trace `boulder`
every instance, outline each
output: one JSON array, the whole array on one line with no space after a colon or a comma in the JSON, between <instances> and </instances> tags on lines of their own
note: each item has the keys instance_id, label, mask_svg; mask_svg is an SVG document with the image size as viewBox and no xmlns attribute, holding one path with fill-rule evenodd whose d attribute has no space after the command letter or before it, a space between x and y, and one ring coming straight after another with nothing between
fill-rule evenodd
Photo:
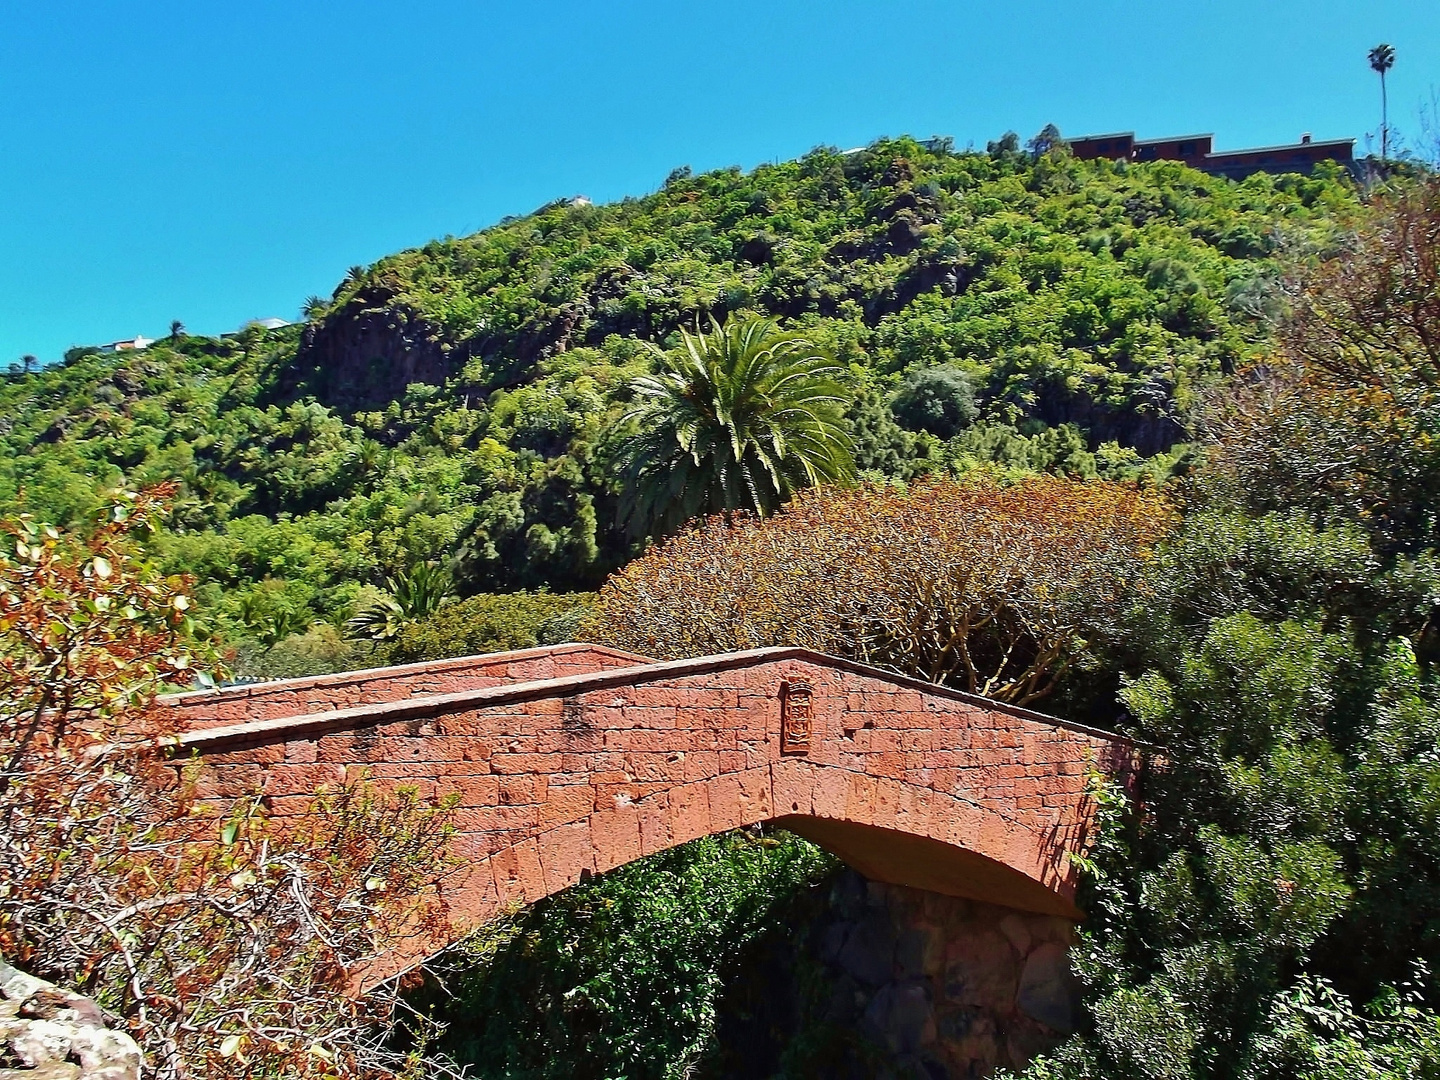
<instances>
[{"instance_id":1,"label":"boulder","mask_svg":"<svg viewBox=\"0 0 1440 1080\"><path fill-rule=\"evenodd\" d=\"M93 1001L26 974L0 961L0 1080L140 1080L142 1054L131 1036L106 1028L102 1011Z\"/></svg>"}]
</instances>

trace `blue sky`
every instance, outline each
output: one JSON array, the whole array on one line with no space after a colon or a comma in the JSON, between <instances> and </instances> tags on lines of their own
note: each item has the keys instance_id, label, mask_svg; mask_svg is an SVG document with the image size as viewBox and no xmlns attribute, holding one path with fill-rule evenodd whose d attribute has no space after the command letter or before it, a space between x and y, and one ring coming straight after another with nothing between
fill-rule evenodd
<instances>
[{"instance_id":1,"label":"blue sky","mask_svg":"<svg viewBox=\"0 0 1440 1080\"><path fill-rule=\"evenodd\" d=\"M1420 106L1440 90L1440 2L1309 0L964 3L933 0L535 3L256 0L222 5L201 0L48 0L0 7L0 364L30 352L49 362L73 344L165 333L174 317L196 332L217 333L259 316L294 318L306 295L328 295L348 267L444 234L465 234L558 197L585 194L598 201L654 190L677 164L700 170L787 158L824 143L848 148L887 134L951 134L962 148L1013 129L1025 137L1052 121L1068 134L1131 129L1150 136L1213 130L1218 149L1291 141L1300 135L1363 138L1378 129L1379 87L1364 58L1370 46L1388 40L1399 52L1390 80L1391 126L1414 135Z\"/></svg>"}]
</instances>

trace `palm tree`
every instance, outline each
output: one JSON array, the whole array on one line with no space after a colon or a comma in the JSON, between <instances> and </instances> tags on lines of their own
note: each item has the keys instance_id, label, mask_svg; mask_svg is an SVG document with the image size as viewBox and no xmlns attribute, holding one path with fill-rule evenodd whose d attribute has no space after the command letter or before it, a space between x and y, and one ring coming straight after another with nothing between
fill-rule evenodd
<instances>
[{"instance_id":1,"label":"palm tree","mask_svg":"<svg viewBox=\"0 0 1440 1080\"><path fill-rule=\"evenodd\" d=\"M1386 87L1386 74L1393 66L1395 59L1395 51L1391 45L1382 43L1371 50L1368 55L1370 65L1380 76L1382 95L1382 123L1381 128L1382 148L1381 157L1382 161L1388 159L1388 105Z\"/></svg>"},{"instance_id":2,"label":"palm tree","mask_svg":"<svg viewBox=\"0 0 1440 1080\"><path fill-rule=\"evenodd\" d=\"M172 341L177 341L181 336L185 334L185 328L183 322L177 319L172 321L170 325L170 337Z\"/></svg>"},{"instance_id":3,"label":"palm tree","mask_svg":"<svg viewBox=\"0 0 1440 1080\"><path fill-rule=\"evenodd\" d=\"M309 320L317 319L324 315L327 307L326 302L318 296L312 295L306 299L302 308L302 315Z\"/></svg>"},{"instance_id":4,"label":"palm tree","mask_svg":"<svg viewBox=\"0 0 1440 1080\"><path fill-rule=\"evenodd\" d=\"M386 464L387 455L386 448L376 440L364 437L355 449L352 460L356 473L362 477L368 477L377 472Z\"/></svg>"},{"instance_id":5,"label":"palm tree","mask_svg":"<svg viewBox=\"0 0 1440 1080\"><path fill-rule=\"evenodd\" d=\"M753 317L733 320L723 327L712 318L709 331L681 332L682 347L671 354L649 345L658 360L659 372L631 382L637 403L620 421L638 426L619 446L625 484L624 510L633 533L665 533L702 514L748 510L766 516L797 488L853 478L852 444L843 413L851 399L845 369L821 348L800 334L783 332L772 320Z\"/></svg>"},{"instance_id":6,"label":"palm tree","mask_svg":"<svg viewBox=\"0 0 1440 1080\"><path fill-rule=\"evenodd\" d=\"M351 637L378 641L393 639L407 623L434 613L454 595L454 577L448 569L430 562L418 562L406 570L385 579L388 595L347 620L346 627Z\"/></svg>"}]
</instances>

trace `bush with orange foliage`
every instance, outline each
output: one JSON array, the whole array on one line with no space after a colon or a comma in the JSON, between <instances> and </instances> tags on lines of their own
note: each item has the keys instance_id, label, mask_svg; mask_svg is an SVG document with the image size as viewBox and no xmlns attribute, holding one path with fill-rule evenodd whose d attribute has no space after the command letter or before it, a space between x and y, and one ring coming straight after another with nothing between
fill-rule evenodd
<instances>
[{"instance_id":1,"label":"bush with orange foliage","mask_svg":"<svg viewBox=\"0 0 1440 1080\"><path fill-rule=\"evenodd\" d=\"M1112 628L1152 546L1172 528L1175 515L1163 496L1128 485L1034 477L1008 486L986 480L930 481L906 489L877 486L803 494L771 518L712 518L649 551L606 583L590 633L608 643L662 659L778 645L806 646L1022 705L1044 698L1092 641Z\"/></svg>"},{"instance_id":2,"label":"bush with orange foliage","mask_svg":"<svg viewBox=\"0 0 1440 1080\"><path fill-rule=\"evenodd\" d=\"M94 535L82 542L26 518L0 532L0 955L36 975L91 996L143 1046L148 1076L165 1077L381 1077L419 1066L419 1058L389 1048L396 999L394 989L360 1000L346 993L353 970L440 913L416 901L445 873L446 810L420 804L413 793L377 794L358 782L321 794L297 824L282 829L270 823L258 796L202 808L165 756L166 722L154 696L168 682L187 682L208 657L191 632L189 582L156 574L135 552L128 538L164 509L167 491L123 495Z\"/></svg>"}]
</instances>

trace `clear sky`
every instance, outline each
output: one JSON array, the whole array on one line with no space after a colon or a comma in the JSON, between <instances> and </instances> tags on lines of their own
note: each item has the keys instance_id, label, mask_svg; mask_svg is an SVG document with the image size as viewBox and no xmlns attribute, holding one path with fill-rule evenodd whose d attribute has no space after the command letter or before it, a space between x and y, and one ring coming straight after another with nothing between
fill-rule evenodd
<instances>
[{"instance_id":1,"label":"clear sky","mask_svg":"<svg viewBox=\"0 0 1440 1080\"><path fill-rule=\"evenodd\" d=\"M1435 0L1153 0L1149 3L898 0L741 0L674 2L283 0L5 0L0 18L0 365L29 352L53 361L70 345L165 333L175 317L195 332L218 333L260 316L294 318L308 294L328 295L349 266L447 234L464 234L559 197L586 194L597 202L655 190L675 165L704 169L792 157L822 143L847 148L884 135L953 135L959 147L1054 122L1067 134L1134 129L1144 137L1213 130L1218 148L1356 136L1379 130L1379 84L1365 61L1369 47L1387 40L1399 53L1390 81L1391 127L1416 135L1420 107L1440 91L1440 3Z\"/></svg>"}]
</instances>

